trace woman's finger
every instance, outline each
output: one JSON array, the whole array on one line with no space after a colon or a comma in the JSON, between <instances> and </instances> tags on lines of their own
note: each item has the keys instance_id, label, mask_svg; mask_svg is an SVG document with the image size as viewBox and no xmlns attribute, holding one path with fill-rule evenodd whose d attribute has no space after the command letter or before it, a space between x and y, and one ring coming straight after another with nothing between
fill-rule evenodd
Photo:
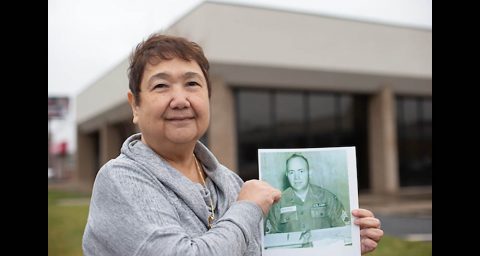
<instances>
[{"instance_id":1,"label":"woman's finger","mask_svg":"<svg viewBox=\"0 0 480 256\"><path fill-rule=\"evenodd\" d=\"M368 238L376 242L378 242L382 237L384 233L383 230L375 228L365 228L367 229L362 229L360 232L361 237L366 238Z\"/></svg>"}]
</instances>

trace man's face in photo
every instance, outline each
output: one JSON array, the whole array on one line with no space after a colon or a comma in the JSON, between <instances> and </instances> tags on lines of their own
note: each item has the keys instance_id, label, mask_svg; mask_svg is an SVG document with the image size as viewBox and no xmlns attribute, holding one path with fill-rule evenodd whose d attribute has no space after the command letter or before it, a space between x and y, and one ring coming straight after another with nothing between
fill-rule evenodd
<instances>
[{"instance_id":1,"label":"man's face in photo","mask_svg":"<svg viewBox=\"0 0 480 256\"><path fill-rule=\"evenodd\" d=\"M294 157L289 160L287 164L287 175L290 185L294 190L299 191L306 189L308 185L309 179L309 172L307 163L303 158L299 157Z\"/></svg>"}]
</instances>

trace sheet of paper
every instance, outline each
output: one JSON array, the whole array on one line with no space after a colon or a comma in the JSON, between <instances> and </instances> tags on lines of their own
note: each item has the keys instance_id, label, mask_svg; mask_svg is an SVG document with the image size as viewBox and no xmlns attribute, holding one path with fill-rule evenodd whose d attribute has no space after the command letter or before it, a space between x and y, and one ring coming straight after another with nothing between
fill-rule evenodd
<instances>
[{"instance_id":1,"label":"sheet of paper","mask_svg":"<svg viewBox=\"0 0 480 256\"><path fill-rule=\"evenodd\" d=\"M262 255L290 255L301 256L314 255L318 256L329 255L361 256L359 227L353 224L351 210L358 208L358 198L355 147L333 147L331 148L261 149L258 150L259 170L259 178L265 181L282 191L282 199L272 207L264 222L262 236Z\"/></svg>"}]
</instances>

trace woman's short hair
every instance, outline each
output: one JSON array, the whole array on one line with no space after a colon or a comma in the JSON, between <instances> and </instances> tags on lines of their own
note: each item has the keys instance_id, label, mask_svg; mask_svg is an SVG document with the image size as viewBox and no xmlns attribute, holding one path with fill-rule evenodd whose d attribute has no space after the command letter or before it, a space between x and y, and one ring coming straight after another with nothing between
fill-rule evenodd
<instances>
[{"instance_id":1,"label":"woman's short hair","mask_svg":"<svg viewBox=\"0 0 480 256\"><path fill-rule=\"evenodd\" d=\"M145 40L138 44L130 57L130 64L128 72L129 84L129 88L134 96L137 106L140 102L139 92L140 94L140 86L147 63L155 64L165 60L169 60L177 58L187 61L195 61L200 66L207 83L209 98L211 94L211 87L209 77L209 63L203 52L203 49L196 43L181 37L166 35L158 33L154 33Z\"/></svg>"}]
</instances>

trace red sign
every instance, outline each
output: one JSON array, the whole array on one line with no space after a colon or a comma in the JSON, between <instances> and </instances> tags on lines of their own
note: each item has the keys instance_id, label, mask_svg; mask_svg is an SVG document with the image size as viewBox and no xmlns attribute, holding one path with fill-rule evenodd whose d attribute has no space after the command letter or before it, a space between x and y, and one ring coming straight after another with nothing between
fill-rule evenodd
<instances>
[{"instance_id":1,"label":"red sign","mask_svg":"<svg viewBox=\"0 0 480 256\"><path fill-rule=\"evenodd\" d=\"M66 155L67 151L67 142L58 142L60 143L53 144L51 147L51 153L55 155Z\"/></svg>"}]
</instances>

